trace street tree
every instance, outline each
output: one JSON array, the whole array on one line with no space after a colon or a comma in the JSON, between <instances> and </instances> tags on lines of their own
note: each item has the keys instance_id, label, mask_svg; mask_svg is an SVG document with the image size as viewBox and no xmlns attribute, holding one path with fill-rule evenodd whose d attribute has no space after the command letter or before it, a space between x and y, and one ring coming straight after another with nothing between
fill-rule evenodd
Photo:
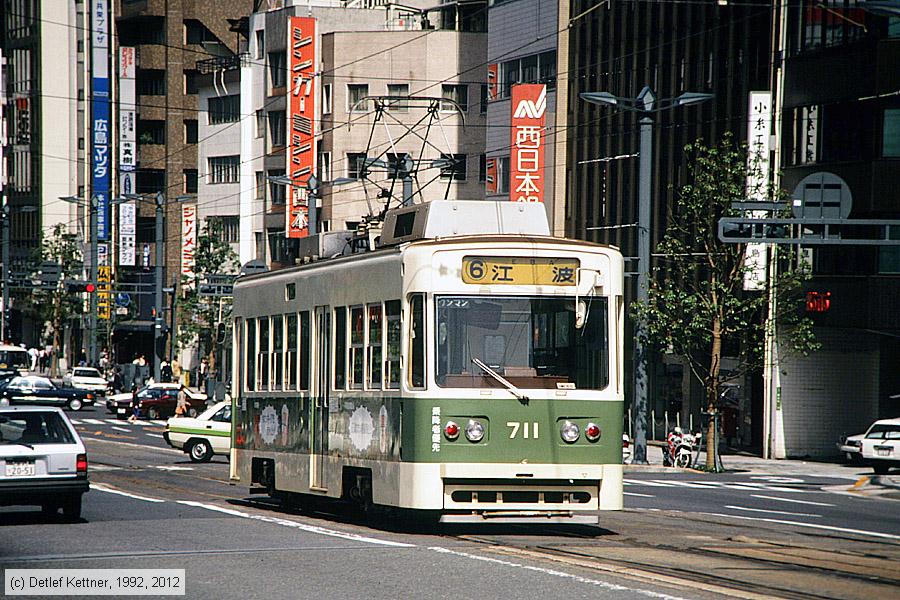
<instances>
[{"instance_id":1,"label":"street tree","mask_svg":"<svg viewBox=\"0 0 900 600\"><path fill-rule=\"evenodd\" d=\"M56 224L50 234L42 234L39 246L31 258L29 266L34 276L41 270L53 265L52 275L48 277L46 273L38 277L41 282L25 300L26 310L36 317L38 321L49 325L45 329L46 341L52 345L51 366L51 376L56 376L58 372L60 355L64 353L65 332L70 321L84 314L84 297L80 294L66 294L65 281L70 280L81 280L83 273L83 254L77 236L69 231L65 224Z\"/></svg>"},{"instance_id":2,"label":"street tree","mask_svg":"<svg viewBox=\"0 0 900 600\"><path fill-rule=\"evenodd\" d=\"M715 418L728 385L763 367L764 342L769 296L765 291L744 290L745 275L750 268L746 260L746 244L725 244L718 239L718 220L724 216L739 216L731 202L750 197L767 197L781 200L780 192L772 190L747 190L748 169L758 169L758 163L748 164L746 146L737 146L729 134L716 145L707 146L701 140L685 147L689 171L688 183L677 191L664 236L655 251L662 259L662 265L654 270L646 303L635 305L634 316L645 321L645 343L657 350L683 356L693 375L704 387L708 419L706 437L706 468L716 470ZM792 353L807 354L818 347L812 332L812 323L802 312L801 285L809 276L809 270L791 249L781 249L778 274L768 280L774 300L774 317L782 356ZM722 358L732 358L728 369L723 368Z\"/></svg>"},{"instance_id":3,"label":"street tree","mask_svg":"<svg viewBox=\"0 0 900 600\"><path fill-rule=\"evenodd\" d=\"M180 348L197 348L198 354L207 358L211 373L217 369L217 358L224 341L216 334L223 326L226 333L231 331L232 297L229 295L217 296L205 296L200 294L200 287L204 278L208 275L236 275L238 271L238 258L231 246L225 239L219 223L208 221L198 237L194 258L195 263L192 275L182 277L181 283L183 294L178 311L178 322L176 341Z\"/></svg>"}]
</instances>

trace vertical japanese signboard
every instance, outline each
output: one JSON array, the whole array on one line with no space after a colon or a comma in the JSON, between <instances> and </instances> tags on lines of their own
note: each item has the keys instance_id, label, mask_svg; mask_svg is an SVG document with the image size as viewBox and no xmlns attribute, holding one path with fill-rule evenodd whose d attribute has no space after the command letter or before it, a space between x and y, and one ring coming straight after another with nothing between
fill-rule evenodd
<instances>
[{"instance_id":1,"label":"vertical japanese signboard","mask_svg":"<svg viewBox=\"0 0 900 600\"><path fill-rule=\"evenodd\" d=\"M488 101L492 101L498 99L499 79L499 65L496 63L490 63L487 67L487 79L488 93L487 97Z\"/></svg>"},{"instance_id":2,"label":"vertical japanese signboard","mask_svg":"<svg viewBox=\"0 0 900 600\"><path fill-rule=\"evenodd\" d=\"M771 111L771 92L750 92L748 112L748 158L746 186L748 200L761 202L769 199ZM764 244L746 244L745 253L744 290L759 290L765 288L766 278L766 248ZM762 218L767 216L766 212L752 213L752 217Z\"/></svg>"},{"instance_id":3,"label":"vertical japanese signboard","mask_svg":"<svg viewBox=\"0 0 900 600\"><path fill-rule=\"evenodd\" d=\"M522 202L543 202L545 189L544 170L544 150L546 98L546 86L542 84L519 84L512 87L511 155L510 160L510 200Z\"/></svg>"},{"instance_id":4,"label":"vertical japanese signboard","mask_svg":"<svg viewBox=\"0 0 900 600\"><path fill-rule=\"evenodd\" d=\"M111 276L111 271L109 251L109 244L105 243L99 243L97 247L98 265L98 279L96 292L97 296L98 318L108 320L111 314L110 310Z\"/></svg>"},{"instance_id":5,"label":"vertical japanese signboard","mask_svg":"<svg viewBox=\"0 0 900 600\"><path fill-rule=\"evenodd\" d=\"M497 158L486 158L486 165L485 188L486 195L495 195L498 191L498 187Z\"/></svg>"},{"instance_id":6,"label":"vertical japanese signboard","mask_svg":"<svg viewBox=\"0 0 900 600\"><path fill-rule=\"evenodd\" d=\"M97 215L98 239L106 241L109 237L109 197L111 164L110 155L110 116L109 93L109 11L108 0L91 0L92 78L92 191L97 203Z\"/></svg>"},{"instance_id":7,"label":"vertical japanese signboard","mask_svg":"<svg viewBox=\"0 0 900 600\"><path fill-rule=\"evenodd\" d=\"M119 47L119 54L119 148L119 171L124 172L134 171L136 167L136 118L135 103L136 99L135 86L135 47ZM119 191L126 194L123 189ZM127 193L134 193L133 190Z\"/></svg>"},{"instance_id":8,"label":"vertical japanese signboard","mask_svg":"<svg viewBox=\"0 0 900 600\"><path fill-rule=\"evenodd\" d=\"M309 210L306 184L314 168L316 159L315 136L315 88L314 75L317 61L316 52L316 19L309 17L290 17L288 29L288 42L289 54L288 63L290 82L288 87L287 118L289 124L288 155L288 175L292 183L286 213L286 237L291 238L301 238L309 236Z\"/></svg>"},{"instance_id":9,"label":"vertical japanese signboard","mask_svg":"<svg viewBox=\"0 0 900 600\"><path fill-rule=\"evenodd\" d=\"M124 266L136 266L136 205L132 203L119 204L119 265Z\"/></svg>"},{"instance_id":10,"label":"vertical japanese signboard","mask_svg":"<svg viewBox=\"0 0 900 600\"><path fill-rule=\"evenodd\" d=\"M194 279L195 256L197 245L197 207L194 205L184 205L182 208L182 230L183 241L181 257L181 276L190 282ZM194 287L189 283L185 283L183 287L188 288Z\"/></svg>"}]
</instances>

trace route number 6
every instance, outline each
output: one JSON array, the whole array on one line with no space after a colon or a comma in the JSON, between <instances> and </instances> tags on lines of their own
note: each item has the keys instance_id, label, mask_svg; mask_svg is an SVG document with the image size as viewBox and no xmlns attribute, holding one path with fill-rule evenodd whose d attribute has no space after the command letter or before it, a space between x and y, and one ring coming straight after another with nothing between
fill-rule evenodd
<instances>
[{"instance_id":1,"label":"route number 6","mask_svg":"<svg viewBox=\"0 0 900 600\"><path fill-rule=\"evenodd\" d=\"M509 437L511 439L515 439L521 430L523 439L538 439L539 435L539 431L538 422L507 422L505 425L511 429Z\"/></svg>"}]
</instances>

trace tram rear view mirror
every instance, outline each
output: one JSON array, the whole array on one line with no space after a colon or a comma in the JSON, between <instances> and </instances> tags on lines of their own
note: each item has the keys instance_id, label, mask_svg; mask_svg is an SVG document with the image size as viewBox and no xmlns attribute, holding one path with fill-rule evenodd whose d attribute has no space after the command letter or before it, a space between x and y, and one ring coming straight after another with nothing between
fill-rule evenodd
<instances>
[{"instance_id":1,"label":"tram rear view mirror","mask_svg":"<svg viewBox=\"0 0 900 600\"><path fill-rule=\"evenodd\" d=\"M575 325L576 329L581 329L585 326L587 318L587 307L586 302L582 299L577 299L575 305Z\"/></svg>"},{"instance_id":2,"label":"tram rear view mirror","mask_svg":"<svg viewBox=\"0 0 900 600\"><path fill-rule=\"evenodd\" d=\"M469 307L466 313L466 320L469 325L489 330L494 330L498 329L501 318L502 308L500 304L485 302L473 302Z\"/></svg>"}]
</instances>

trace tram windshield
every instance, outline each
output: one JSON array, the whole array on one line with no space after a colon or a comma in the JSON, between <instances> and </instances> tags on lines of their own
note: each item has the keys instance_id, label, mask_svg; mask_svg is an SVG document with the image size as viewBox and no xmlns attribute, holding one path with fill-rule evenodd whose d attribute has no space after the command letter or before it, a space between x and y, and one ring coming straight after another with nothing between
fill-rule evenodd
<instances>
[{"instance_id":1,"label":"tram windshield","mask_svg":"<svg viewBox=\"0 0 900 600\"><path fill-rule=\"evenodd\" d=\"M575 298L438 296L436 300L436 381L440 387L504 387L475 364L472 359L478 359L516 387L529 389L603 389L609 384L609 360L608 309L607 298L591 297L587 299L587 319L583 328L575 328Z\"/></svg>"}]
</instances>

